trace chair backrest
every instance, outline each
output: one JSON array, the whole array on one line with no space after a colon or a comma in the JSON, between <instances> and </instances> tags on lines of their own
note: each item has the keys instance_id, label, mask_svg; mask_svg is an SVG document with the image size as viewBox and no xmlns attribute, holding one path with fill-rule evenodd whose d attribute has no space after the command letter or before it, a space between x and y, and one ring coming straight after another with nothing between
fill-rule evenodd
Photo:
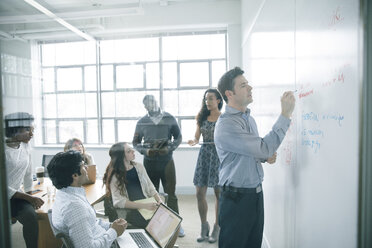
<instances>
[{"instance_id":1,"label":"chair backrest","mask_svg":"<svg viewBox=\"0 0 372 248\"><path fill-rule=\"evenodd\" d=\"M42 160L42 166L45 168L44 173L45 177L49 177L47 169L47 167L49 163L54 156L55 155L48 155L44 154Z\"/></svg>"},{"instance_id":2,"label":"chair backrest","mask_svg":"<svg viewBox=\"0 0 372 248\"><path fill-rule=\"evenodd\" d=\"M118 215L114 206L113 205L112 198L108 196L107 195L104 199L104 208L105 216L108 216L110 222L111 222L115 221L118 217Z\"/></svg>"},{"instance_id":3,"label":"chair backrest","mask_svg":"<svg viewBox=\"0 0 372 248\"><path fill-rule=\"evenodd\" d=\"M69 248L74 248L73 244L69 236L61 232L57 231L57 230L54 226L52 222L52 209L49 209L48 212L48 217L50 225L51 228L55 237L61 239L63 243L64 247Z\"/></svg>"}]
</instances>

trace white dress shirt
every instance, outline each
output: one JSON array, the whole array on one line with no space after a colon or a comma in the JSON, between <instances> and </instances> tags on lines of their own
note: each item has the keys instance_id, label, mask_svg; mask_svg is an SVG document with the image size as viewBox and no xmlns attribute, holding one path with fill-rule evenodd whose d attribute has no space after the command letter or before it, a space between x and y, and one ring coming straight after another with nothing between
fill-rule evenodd
<instances>
[{"instance_id":1,"label":"white dress shirt","mask_svg":"<svg viewBox=\"0 0 372 248\"><path fill-rule=\"evenodd\" d=\"M5 151L7 171L8 189L8 197L10 200L17 191L22 192L21 187L23 181L24 187L25 192L31 191L32 187L32 164L29 144L21 142L19 148L12 148L6 145L5 146Z\"/></svg>"},{"instance_id":2,"label":"white dress shirt","mask_svg":"<svg viewBox=\"0 0 372 248\"><path fill-rule=\"evenodd\" d=\"M68 235L75 247L81 248L102 247L109 248L117 237L116 231L110 227L110 223L97 219L95 211L87 200L84 187L68 187L57 190L56 197L52 210L52 222L56 229Z\"/></svg>"}]
</instances>

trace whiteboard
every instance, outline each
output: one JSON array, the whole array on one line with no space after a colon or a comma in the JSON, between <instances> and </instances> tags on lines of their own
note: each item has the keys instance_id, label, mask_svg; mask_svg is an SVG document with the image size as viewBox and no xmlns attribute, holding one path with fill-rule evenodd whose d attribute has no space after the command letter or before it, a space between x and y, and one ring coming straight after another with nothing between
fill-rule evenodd
<instances>
[{"instance_id":1,"label":"whiteboard","mask_svg":"<svg viewBox=\"0 0 372 248\"><path fill-rule=\"evenodd\" d=\"M261 137L268 133L280 112L279 96L286 90L294 90L296 97L296 107L290 130L278 151L279 155L275 166L264 165L265 177L263 185L265 198L265 242L268 247L344 247L357 247L358 181L361 87L359 65L360 56L359 47L359 1L351 0L267 0L262 8L250 35L243 45L245 75L252 84L254 103L249 106L258 124Z\"/></svg>"}]
</instances>

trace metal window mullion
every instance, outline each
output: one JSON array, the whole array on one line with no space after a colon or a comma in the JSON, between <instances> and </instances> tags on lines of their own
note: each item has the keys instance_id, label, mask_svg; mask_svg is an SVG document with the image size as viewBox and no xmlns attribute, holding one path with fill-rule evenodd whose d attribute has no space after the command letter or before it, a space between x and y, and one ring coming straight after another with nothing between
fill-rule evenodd
<instances>
[{"instance_id":1,"label":"metal window mullion","mask_svg":"<svg viewBox=\"0 0 372 248\"><path fill-rule=\"evenodd\" d=\"M178 95L177 99L178 109L177 107L178 111L177 115L178 114L179 116L180 112L180 107L179 92L181 87L180 84L180 62L177 61L177 91Z\"/></svg>"},{"instance_id":2,"label":"metal window mullion","mask_svg":"<svg viewBox=\"0 0 372 248\"><path fill-rule=\"evenodd\" d=\"M115 134L114 143L117 143L119 139L118 138L118 121L116 117L114 119L114 129L115 133L114 136Z\"/></svg>"},{"instance_id":3,"label":"metal window mullion","mask_svg":"<svg viewBox=\"0 0 372 248\"><path fill-rule=\"evenodd\" d=\"M58 117L59 117L58 108L58 95L59 97L58 91L57 84L58 86L57 79L57 66L55 66L54 69L54 81L55 87L54 92L55 90L56 108L56 117L55 115L56 121L55 120L56 130L56 144L60 143L59 140L59 121L57 121Z\"/></svg>"},{"instance_id":4,"label":"metal window mullion","mask_svg":"<svg viewBox=\"0 0 372 248\"><path fill-rule=\"evenodd\" d=\"M97 106L97 117L98 137L98 144L102 144L103 142L102 115L102 99L101 92L102 94L101 87L101 65L100 46L99 41L97 41L96 44L96 86L97 92L96 90Z\"/></svg>"},{"instance_id":5,"label":"metal window mullion","mask_svg":"<svg viewBox=\"0 0 372 248\"><path fill-rule=\"evenodd\" d=\"M147 63L143 63L142 65L143 69L143 83L142 88L145 90L147 90L147 76L146 78L147 70Z\"/></svg>"},{"instance_id":6,"label":"metal window mullion","mask_svg":"<svg viewBox=\"0 0 372 248\"><path fill-rule=\"evenodd\" d=\"M162 109L164 109L164 96L163 89L164 91L163 84L163 56L162 41L162 37L157 38L159 39L159 89L160 107Z\"/></svg>"},{"instance_id":7,"label":"metal window mullion","mask_svg":"<svg viewBox=\"0 0 372 248\"><path fill-rule=\"evenodd\" d=\"M44 86L43 67L41 67L41 79L42 77L41 84L41 93L42 97L41 102L42 102L41 106L42 106L41 110L42 118L42 125L41 129L42 133L42 143L45 144L46 142L46 130L45 126L46 126L44 117L45 115L44 106L45 102L44 97ZM42 51L41 46L39 46L39 50L42 58Z\"/></svg>"},{"instance_id":8,"label":"metal window mullion","mask_svg":"<svg viewBox=\"0 0 372 248\"><path fill-rule=\"evenodd\" d=\"M229 64L227 59L228 49L227 43L228 41L227 37L227 33L225 33L225 53L226 67L226 72L228 67L229 69Z\"/></svg>"},{"instance_id":9,"label":"metal window mullion","mask_svg":"<svg viewBox=\"0 0 372 248\"><path fill-rule=\"evenodd\" d=\"M209 75L209 88L213 87L212 86L212 60L210 60L208 61Z\"/></svg>"},{"instance_id":10,"label":"metal window mullion","mask_svg":"<svg viewBox=\"0 0 372 248\"><path fill-rule=\"evenodd\" d=\"M60 122L59 124L60 120L58 119L55 120L56 126L56 144L57 144L61 143L59 137L59 128Z\"/></svg>"}]
</instances>

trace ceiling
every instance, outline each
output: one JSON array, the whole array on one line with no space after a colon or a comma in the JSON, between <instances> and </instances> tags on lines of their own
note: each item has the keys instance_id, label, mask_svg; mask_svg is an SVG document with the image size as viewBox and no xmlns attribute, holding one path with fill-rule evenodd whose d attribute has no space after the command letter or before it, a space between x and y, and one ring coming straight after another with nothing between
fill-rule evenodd
<instances>
[{"instance_id":1,"label":"ceiling","mask_svg":"<svg viewBox=\"0 0 372 248\"><path fill-rule=\"evenodd\" d=\"M150 6L154 6L158 8L167 8L172 5L183 4L191 2L215 2L224 0L0 0L0 40L18 40L27 42L31 40L42 41L65 39L69 37L79 40L88 39L100 39L103 32L106 35L111 32L117 32L116 29L112 29L110 23L117 22L128 16L142 16L146 14L145 9ZM44 13L28 2L41 5L41 7L46 9Z\"/></svg>"}]
</instances>

